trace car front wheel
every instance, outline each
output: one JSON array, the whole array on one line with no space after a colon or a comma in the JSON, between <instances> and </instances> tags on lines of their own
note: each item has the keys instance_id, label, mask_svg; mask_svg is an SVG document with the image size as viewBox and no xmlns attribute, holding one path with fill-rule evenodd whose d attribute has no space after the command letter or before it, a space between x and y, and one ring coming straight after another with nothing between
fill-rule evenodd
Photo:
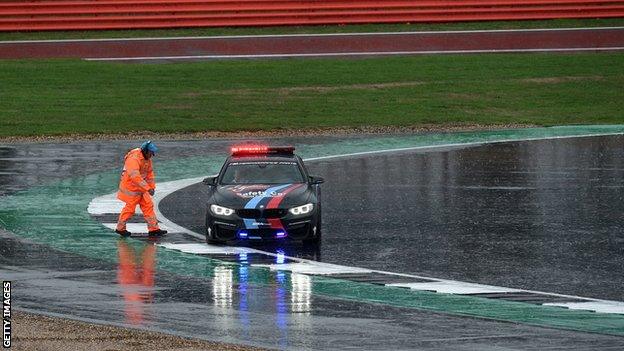
<instances>
[{"instance_id":1,"label":"car front wheel","mask_svg":"<svg viewBox=\"0 0 624 351\"><path fill-rule=\"evenodd\" d=\"M317 224L317 230L315 235L311 233L313 235L312 237L308 239L304 239L303 242L306 245L318 245L321 243L322 235L320 219Z\"/></svg>"},{"instance_id":2,"label":"car front wheel","mask_svg":"<svg viewBox=\"0 0 624 351\"><path fill-rule=\"evenodd\" d=\"M207 244L218 245L222 245L226 243L225 241L217 239L211 238L207 231L206 232L206 240Z\"/></svg>"}]
</instances>

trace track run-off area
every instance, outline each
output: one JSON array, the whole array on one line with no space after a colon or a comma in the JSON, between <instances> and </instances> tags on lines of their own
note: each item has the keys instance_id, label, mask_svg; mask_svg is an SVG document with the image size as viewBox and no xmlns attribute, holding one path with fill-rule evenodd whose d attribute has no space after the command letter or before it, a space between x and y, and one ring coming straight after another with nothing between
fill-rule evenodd
<instances>
[{"instance_id":1,"label":"track run-off area","mask_svg":"<svg viewBox=\"0 0 624 351\"><path fill-rule=\"evenodd\" d=\"M0 225L9 232L2 234L2 275L14 281L15 308L110 324L130 326L217 341L284 349L338 349L358 346L367 349L452 348L467 342L478 346L535 347L555 346L568 349L596 346L615 349L624 345L624 303L618 298L603 298L610 292L584 295L504 284L480 280L476 282L422 274L418 268L408 272L403 268L392 271L393 262L405 262L430 243L420 241L420 228L404 234L414 239L404 250L408 256L396 252L384 258L384 267L361 266L342 261L329 253L340 233L326 230L323 244L317 253L297 246L280 248L208 246L198 231L202 224L188 220L187 207L203 211L202 197L181 197L177 203L170 200L182 192L199 194L193 186L205 177L217 172L234 140L159 142L163 151L156 163L160 220L172 233L155 242L143 237L121 239L103 224L113 223L118 204L111 198L118 182L118 169L110 166L132 143L42 145L25 147L1 146L3 165L1 183L9 185L0 200ZM511 145L618 137L624 134L623 126L585 126L392 136L292 138L270 139L266 142L294 144L311 169L323 163L340 163L384 156L385 167L392 168L393 157L434 154L444 158L458 150L475 150L483 147L502 148ZM339 228L335 221L362 221L353 210L327 212L332 207L326 204L327 228ZM533 190L505 185L487 189L509 193ZM362 165L352 169L353 184L369 171ZM30 179L18 178L23 165L36 174ZM128 268L145 279L126 281ZM379 252L360 252L353 255L376 257ZM399 199L379 199L379 203L403 201ZM400 166L418 172L413 163ZM325 177L331 188L332 176L317 174ZM346 236L366 236L361 231ZM409 219L418 222L418 211ZM359 189L362 194L369 194L371 189ZM510 219L517 209L509 208ZM396 185L397 179L384 179ZM538 178L552 173L544 171ZM33 159L40 152L44 157Z\"/></svg>"},{"instance_id":2,"label":"track run-off area","mask_svg":"<svg viewBox=\"0 0 624 351\"><path fill-rule=\"evenodd\" d=\"M599 28L528 29L408 32L376 33L264 35L196 37L164 38L90 39L13 41L0 41L0 59L51 58L77 58L94 61L158 61L256 58L331 57L378 56L432 54L508 53L606 51L624 50L624 27Z\"/></svg>"}]
</instances>

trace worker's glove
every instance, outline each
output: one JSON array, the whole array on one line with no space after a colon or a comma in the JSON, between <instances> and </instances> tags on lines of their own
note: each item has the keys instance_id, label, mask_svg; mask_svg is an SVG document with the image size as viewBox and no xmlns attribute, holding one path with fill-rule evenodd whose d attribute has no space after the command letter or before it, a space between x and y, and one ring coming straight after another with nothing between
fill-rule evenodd
<instances>
[{"instance_id":1,"label":"worker's glove","mask_svg":"<svg viewBox=\"0 0 624 351\"><path fill-rule=\"evenodd\" d=\"M155 191L154 189L150 189L149 191L148 189L148 193L152 196L154 195Z\"/></svg>"}]
</instances>

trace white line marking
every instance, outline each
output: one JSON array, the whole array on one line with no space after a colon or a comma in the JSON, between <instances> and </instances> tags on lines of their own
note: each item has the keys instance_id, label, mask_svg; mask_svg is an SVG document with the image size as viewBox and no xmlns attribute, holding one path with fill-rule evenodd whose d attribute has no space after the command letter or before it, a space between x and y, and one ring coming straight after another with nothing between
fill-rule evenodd
<instances>
[{"instance_id":1,"label":"white line marking","mask_svg":"<svg viewBox=\"0 0 624 351\"><path fill-rule=\"evenodd\" d=\"M159 210L159 202L169 194L193 184L201 182L206 177L200 177L196 178L185 179L157 184L157 188L154 197L153 195L154 209L157 219L173 231L181 233L186 233L200 239L205 240L205 235L200 234L187 229L167 219Z\"/></svg>"},{"instance_id":2,"label":"white line marking","mask_svg":"<svg viewBox=\"0 0 624 351\"><path fill-rule=\"evenodd\" d=\"M237 255L243 253L249 253L253 251L243 247L223 246L219 246L196 243L184 243L180 244L172 243L163 243L158 245L168 249L176 250L187 253L196 254L226 254Z\"/></svg>"},{"instance_id":3,"label":"white line marking","mask_svg":"<svg viewBox=\"0 0 624 351\"><path fill-rule=\"evenodd\" d=\"M386 284L386 286L403 287L409 288L413 290L435 291L439 293L460 294L494 293L521 292L522 290L509 288L485 285L451 281L442 281L440 282L405 283L400 283Z\"/></svg>"},{"instance_id":4,"label":"white line marking","mask_svg":"<svg viewBox=\"0 0 624 351\"><path fill-rule=\"evenodd\" d=\"M614 133L581 134L577 135L540 137L517 139L507 139L488 141L444 144L398 148L380 150L359 152L337 155L333 155L310 158L305 159L305 162L331 159L352 157L357 156L386 153L408 151L432 149L430 150L466 146L471 147L489 144L493 144L513 142L519 142L545 140L552 140L578 138L582 138L600 136L607 136L624 135L624 132L618 132Z\"/></svg>"},{"instance_id":5,"label":"white line marking","mask_svg":"<svg viewBox=\"0 0 624 351\"><path fill-rule=\"evenodd\" d=\"M423 279L431 280L435 282L426 284L436 284L441 290L444 285L448 287L454 286L459 291L469 291L469 287L475 290L477 285L481 289L489 288L504 289L510 291L524 292L551 296L586 300L588 302L595 302L598 306L607 305L616 307L610 308L599 308L599 313L623 313L618 306L624 306L624 302L606 300L554 293L491 286L415 275L374 270L367 270L362 268L337 265L299 258L284 256L289 260L313 266L317 271L321 271L321 266L326 266L328 270L334 269L355 270L363 270L369 272L405 277L410 277L416 280ZM624 135L624 131L616 133L603 133L545 137L516 139L509 139L489 141L422 146L388 149L318 157L305 159L305 162L375 154L413 150L436 149L442 149L452 147L465 146L469 147L490 144L544 140L580 138L601 136ZM154 197L155 211L159 220L174 231L187 234L205 241L205 236L178 225L164 217L159 209L159 204L162 199L171 193L188 186L201 182L206 177L198 177L162 183L158 184L158 189ZM174 244L166 243L158 245L167 248L192 253L198 253L193 251L201 251L200 246L206 248L206 253L211 253L211 250L218 253L224 247L213 245L195 243L183 244ZM285 270L299 269L296 264L283 264L281 265L253 265ZM247 252L264 254L278 258L278 254L250 248L236 248L235 253L242 253L237 249L242 249ZM94 199L91 203L97 203L100 199L107 200L116 194L109 194ZM422 283L408 283L409 287ZM389 286L399 286L405 284L389 284ZM97 208L97 205L91 206L88 208Z\"/></svg>"},{"instance_id":6,"label":"white line marking","mask_svg":"<svg viewBox=\"0 0 624 351\"><path fill-rule=\"evenodd\" d=\"M587 310L602 313L609 313L624 314L624 303L620 302L610 301L593 301L589 302L579 302L557 303L545 303L544 305L550 306L565 307L570 309L579 310Z\"/></svg>"},{"instance_id":7,"label":"white line marking","mask_svg":"<svg viewBox=\"0 0 624 351\"><path fill-rule=\"evenodd\" d=\"M173 37L154 37L132 38L107 38L85 39L64 39L32 40L0 41L0 44L40 43L59 43L82 42L122 41L184 40L213 39L236 39L259 38L278 38L301 37L322 37L345 36L374 36L397 35L407 35L446 34L496 33L521 32L555 32L597 30L615 30L624 29L621 25L611 27L594 27L572 28L544 28L522 29L505 29L483 30L460 30L438 31L418 31L396 32L374 32L352 33L342 33L290 34L258 35L233 35L211 36Z\"/></svg>"},{"instance_id":8,"label":"white line marking","mask_svg":"<svg viewBox=\"0 0 624 351\"><path fill-rule=\"evenodd\" d=\"M248 59L271 58L293 58L316 57L334 57L357 56L385 56L406 55L429 54L465 54L488 53L520 53L543 52L567 52L590 51L607 51L624 50L624 47L620 46L616 47L571 48L553 48L531 49L495 49L473 50L436 50L414 51L362 52L345 52L321 53L299 54L266 54L244 55L203 55L185 56L123 57L101 58L82 58L86 61L137 61L160 60L181 60L204 59Z\"/></svg>"},{"instance_id":9,"label":"white line marking","mask_svg":"<svg viewBox=\"0 0 624 351\"><path fill-rule=\"evenodd\" d=\"M266 267L274 271L280 270L281 271L289 271L293 273L316 275L344 274L355 273L371 273L372 270L354 267L345 266L322 263L315 261L310 262L291 263L283 264L276 264L268 265L256 264L251 266L262 267Z\"/></svg>"},{"instance_id":10,"label":"white line marking","mask_svg":"<svg viewBox=\"0 0 624 351\"><path fill-rule=\"evenodd\" d=\"M109 194L93 199L89 204L87 210L91 215L100 215L114 213L119 214L124 206L125 204L121 201L116 198L116 193ZM142 214L141 208L137 206L136 211L137 214Z\"/></svg>"},{"instance_id":11,"label":"white line marking","mask_svg":"<svg viewBox=\"0 0 624 351\"><path fill-rule=\"evenodd\" d=\"M147 224L143 223L127 223L126 226L127 230L132 233L146 234L148 233ZM115 230L116 228L117 223L102 223L102 225L110 229ZM174 231L170 228L167 226L160 223L159 224L160 229L168 231L169 233L173 233Z\"/></svg>"}]
</instances>

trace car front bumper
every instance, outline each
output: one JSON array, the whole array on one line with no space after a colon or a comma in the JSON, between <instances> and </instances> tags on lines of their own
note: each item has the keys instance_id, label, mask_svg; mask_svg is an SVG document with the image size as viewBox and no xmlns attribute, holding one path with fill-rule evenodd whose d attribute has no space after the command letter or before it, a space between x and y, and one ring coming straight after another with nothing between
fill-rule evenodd
<instances>
[{"instance_id":1,"label":"car front bumper","mask_svg":"<svg viewBox=\"0 0 624 351\"><path fill-rule=\"evenodd\" d=\"M317 212L315 209L312 213L305 216L294 216L288 215L281 218L242 218L235 214L226 218L214 216L209 213L206 218L206 234L210 239L223 241L240 240L280 240L284 239L305 240L314 238L320 228L317 228L318 222Z\"/></svg>"}]
</instances>

